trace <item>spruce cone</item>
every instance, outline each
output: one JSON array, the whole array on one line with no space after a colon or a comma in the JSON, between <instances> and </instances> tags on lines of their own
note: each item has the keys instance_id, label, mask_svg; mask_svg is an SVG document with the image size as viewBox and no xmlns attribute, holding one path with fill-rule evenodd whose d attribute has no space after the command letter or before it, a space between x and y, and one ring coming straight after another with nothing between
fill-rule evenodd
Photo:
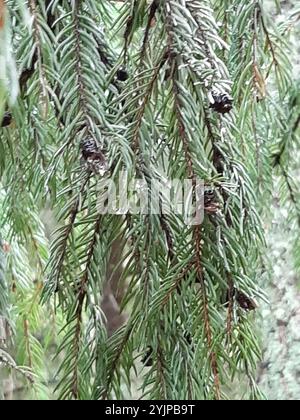
<instances>
[{"instance_id":1,"label":"spruce cone","mask_svg":"<svg viewBox=\"0 0 300 420\"><path fill-rule=\"evenodd\" d=\"M210 108L219 113L224 114L228 113L232 110L233 106L233 100L228 94L224 93L218 93L214 91L211 94L213 102L210 104Z\"/></svg>"},{"instance_id":2,"label":"spruce cone","mask_svg":"<svg viewBox=\"0 0 300 420\"><path fill-rule=\"evenodd\" d=\"M241 308L247 311L252 311L256 309L257 307L257 306L253 299L250 298L242 292L238 290L236 292L236 300Z\"/></svg>"},{"instance_id":3,"label":"spruce cone","mask_svg":"<svg viewBox=\"0 0 300 420\"><path fill-rule=\"evenodd\" d=\"M120 70L119 68L116 74L117 78L119 81L123 81L123 82L127 80L129 77L127 70L125 68L121 67Z\"/></svg>"},{"instance_id":4,"label":"spruce cone","mask_svg":"<svg viewBox=\"0 0 300 420\"><path fill-rule=\"evenodd\" d=\"M253 299L249 297L243 292L235 288L233 288L231 292L231 294L229 289L228 288L224 304L225 307L228 307L230 299L235 299L236 303L243 309L248 312L253 311L257 309L257 305Z\"/></svg>"},{"instance_id":5,"label":"spruce cone","mask_svg":"<svg viewBox=\"0 0 300 420\"><path fill-rule=\"evenodd\" d=\"M81 145L82 156L86 164L88 170L94 173L94 174L98 174L102 176L109 170L108 165L104 155L98 146L93 138L89 137L89 138L82 140Z\"/></svg>"},{"instance_id":6,"label":"spruce cone","mask_svg":"<svg viewBox=\"0 0 300 420\"><path fill-rule=\"evenodd\" d=\"M204 192L204 210L209 214L213 214L217 213L220 209L220 204L217 199L215 190L211 189L206 189Z\"/></svg>"},{"instance_id":7,"label":"spruce cone","mask_svg":"<svg viewBox=\"0 0 300 420\"><path fill-rule=\"evenodd\" d=\"M12 114L9 112L5 112L3 116L2 123L1 122L1 127L6 127L10 125L12 121Z\"/></svg>"}]
</instances>

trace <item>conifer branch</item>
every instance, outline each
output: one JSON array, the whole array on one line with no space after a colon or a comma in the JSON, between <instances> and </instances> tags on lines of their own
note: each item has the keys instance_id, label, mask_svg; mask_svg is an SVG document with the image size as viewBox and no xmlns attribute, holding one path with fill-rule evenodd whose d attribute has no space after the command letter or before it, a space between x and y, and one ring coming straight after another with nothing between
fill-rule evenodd
<instances>
[{"instance_id":1,"label":"conifer branch","mask_svg":"<svg viewBox=\"0 0 300 420\"><path fill-rule=\"evenodd\" d=\"M193 229L193 237L195 245L195 264L197 276L200 282L201 286L204 310L204 323L207 341L209 349L211 365L214 378L215 394L216 399L220 400L220 383L216 355L212 347L212 334L211 330L206 288L203 272L201 258L202 249L201 240L201 229L197 224ZM196 194L197 182L197 178L194 171L192 157L189 148L189 141L186 132L184 121L181 112L181 106L177 81L177 77L179 70L177 62L172 58L172 54L174 42L172 34L172 30L173 30L171 21L169 17L167 17L167 23L169 56L173 66L172 80L174 99L174 106L178 124L179 134L182 141L188 175L189 178L192 179L193 185L193 194ZM171 9L171 5L168 1L169 8ZM168 11L166 16L169 16Z\"/></svg>"}]
</instances>

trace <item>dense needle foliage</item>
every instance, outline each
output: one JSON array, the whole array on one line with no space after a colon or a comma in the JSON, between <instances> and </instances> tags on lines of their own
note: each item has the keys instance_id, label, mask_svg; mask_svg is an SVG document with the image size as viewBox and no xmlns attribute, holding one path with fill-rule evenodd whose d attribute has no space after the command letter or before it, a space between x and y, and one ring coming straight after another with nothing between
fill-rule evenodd
<instances>
[{"instance_id":1,"label":"dense needle foliage","mask_svg":"<svg viewBox=\"0 0 300 420\"><path fill-rule=\"evenodd\" d=\"M122 2L103 0L0 0L0 45L1 57L0 112L3 118L0 145L1 206L0 303L0 356L2 375L17 384L28 387L27 396L34 398L89 399L121 398L135 395L149 399L225 399L231 383L242 382L240 398L264 398L255 381L256 366L261 356L255 317L257 304L266 297L261 289L266 265L264 233L260 217L268 217L274 174L279 175L282 200L288 199L292 209L289 223L293 232L300 223L297 188L289 171L295 154L300 117L299 89L293 76L290 50L299 19L299 10L292 7L286 19L282 20L279 2L255 0L130 0ZM203 180L209 191L202 225L189 225L181 214L98 214L99 184L108 177L117 183L125 171L129 180L140 178L148 192L153 180L165 183L173 179ZM118 278L113 291L128 319L120 328L108 332L102 301L104 290L117 272ZM117 248L119 259L113 258Z\"/></svg>"}]
</instances>

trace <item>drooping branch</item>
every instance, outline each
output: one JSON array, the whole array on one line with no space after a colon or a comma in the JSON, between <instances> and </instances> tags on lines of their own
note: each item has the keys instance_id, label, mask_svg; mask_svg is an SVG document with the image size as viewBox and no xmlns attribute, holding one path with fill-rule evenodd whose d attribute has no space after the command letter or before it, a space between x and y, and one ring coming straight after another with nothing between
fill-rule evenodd
<instances>
[{"instance_id":1,"label":"drooping branch","mask_svg":"<svg viewBox=\"0 0 300 420\"><path fill-rule=\"evenodd\" d=\"M79 378L78 369L80 353L81 328L82 320L82 314L85 300L87 296L88 291L89 275L90 266L94 257L94 253L99 237L101 226L102 217L100 216L95 223L93 237L89 246L86 265L84 272L83 272L79 287L77 299L77 308L75 314L76 330L74 338L74 351L75 355L74 364L74 368L72 382L72 395L76 401L79 397Z\"/></svg>"},{"instance_id":2,"label":"drooping branch","mask_svg":"<svg viewBox=\"0 0 300 420\"><path fill-rule=\"evenodd\" d=\"M173 53L173 46L175 42L173 38L173 33L174 29L172 23L172 19L170 15L172 9L171 2L167 2L170 12L166 11L167 27L168 37L169 59L172 63L173 68L172 75L172 81L174 100L174 109L177 119L179 133L183 146L188 176L192 181L193 187L194 203L196 199L197 178L194 170L194 166L192 156L190 152L189 140L186 131L184 120L181 109L181 104L177 77L179 73L179 68L177 58ZM212 347L213 338L211 329L207 295L205 282L201 259L202 247L201 228L198 224L193 227L193 238L195 246L195 264L197 277L200 281L203 301L204 313L204 324L208 346L209 348L211 366L214 378L215 392L216 399L220 399L220 382L216 355Z\"/></svg>"}]
</instances>

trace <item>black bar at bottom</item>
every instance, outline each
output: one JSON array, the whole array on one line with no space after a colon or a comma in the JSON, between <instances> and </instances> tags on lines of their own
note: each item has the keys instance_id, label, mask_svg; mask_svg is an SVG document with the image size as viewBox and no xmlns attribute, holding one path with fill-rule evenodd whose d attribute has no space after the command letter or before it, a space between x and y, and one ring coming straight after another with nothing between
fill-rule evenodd
<instances>
[{"instance_id":1,"label":"black bar at bottom","mask_svg":"<svg viewBox=\"0 0 300 420\"><path fill-rule=\"evenodd\" d=\"M165 417L177 415L186 416L190 416L196 413L196 402L191 401L183 402L147 401L112 401L108 402L106 401L100 405L102 413L107 416L114 416L123 415L133 418L144 416L154 416Z\"/></svg>"}]
</instances>

